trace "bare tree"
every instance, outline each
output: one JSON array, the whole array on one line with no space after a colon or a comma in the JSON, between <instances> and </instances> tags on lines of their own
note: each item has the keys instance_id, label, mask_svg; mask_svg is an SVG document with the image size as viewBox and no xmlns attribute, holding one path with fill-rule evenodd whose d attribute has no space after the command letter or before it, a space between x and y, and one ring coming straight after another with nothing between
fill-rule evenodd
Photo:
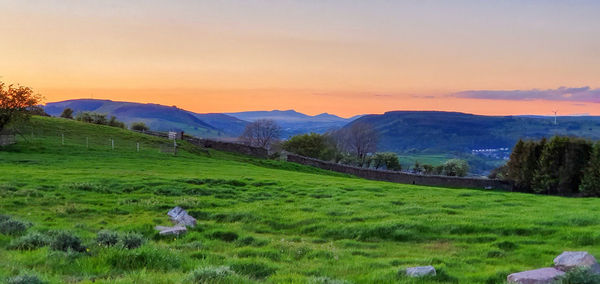
<instances>
[{"instance_id":1,"label":"bare tree","mask_svg":"<svg viewBox=\"0 0 600 284\"><path fill-rule=\"evenodd\" d=\"M243 134L238 138L241 142L247 145L269 149L273 143L279 140L281 129L279 125L275 121L266 119L261 119L247 125Z\"/></svg>"},{"instance_id":2,"label":"bare tree","mask_svg":"<svg viewBox=\"0 0 600 284\"><path fill-rule=\"evenodd\" d=\"M375 152L377 148L378 136L377 132L371 124L360 122L352 124L348 127L343 128L337 131L334 136L338 142L338 147L349 153L353 153L361 163L365 161L367 154Z\"/></svg>"}]
</instances>

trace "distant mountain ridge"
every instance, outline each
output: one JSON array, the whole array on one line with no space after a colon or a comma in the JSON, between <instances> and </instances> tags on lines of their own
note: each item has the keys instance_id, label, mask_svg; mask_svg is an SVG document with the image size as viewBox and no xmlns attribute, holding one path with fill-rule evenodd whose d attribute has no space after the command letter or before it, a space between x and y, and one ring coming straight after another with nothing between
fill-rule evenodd
<instances>
[{"instance_id":1,"label":"distant mountain ridge","mask_svg":"<svg viewBox=\"0 0 600 284\"><path fill-rule=\"evenodd\" d=\"M88 111L102 113L115 116L120 120L128 124L135 122L144 122L152 129L160 131L167 131L171 130L184 131L192 135L205 137L218 138L237 137L242 134L247 124L258 119L273 119L283 128L282 139L298 134L312 132L322 133L334 129L340 128L352 120L325 113L311 116L291 110L255 111L232 113L195 113L172 106L94 99L75 99L49 103L44 106L45 111L52 116L59 116L65 108L70 108L77 112Z\"/></svg>"},{"instance_id":2,"label":"distant mountain ridge","mask_svg":"<svg viewBox=\"0 0 600 284\"><path fill-rule=\"evenodd\" d=\"M324 113L313 116L308 115L291 110L274 110L270 111L255 111L228 113L225 114L244 120L252 122L261 119L270 119L276 121L283 129L282 138L288 138L295 135L312 132L319 133L324 133L328 131L338 129L344 126L353 120L355 118L343 118L332 114Z\"/></svg>"}]
</instances>

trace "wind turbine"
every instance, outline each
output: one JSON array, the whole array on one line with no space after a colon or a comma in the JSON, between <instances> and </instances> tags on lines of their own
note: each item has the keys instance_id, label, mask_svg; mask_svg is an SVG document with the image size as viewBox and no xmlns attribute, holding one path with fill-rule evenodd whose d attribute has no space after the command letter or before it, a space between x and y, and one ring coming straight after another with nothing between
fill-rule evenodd
<instances>
[{"instance_id":1,"label":"wind turbine","mask_svg":"<svg viewBox=\"0 0 600 284\"><path fill-rule=\"evenodd\" d=\"M554 125L557 125L557 112L559 111L555 110L551 112L555 113L554 114Z\"/></svg>"}]
</instances>

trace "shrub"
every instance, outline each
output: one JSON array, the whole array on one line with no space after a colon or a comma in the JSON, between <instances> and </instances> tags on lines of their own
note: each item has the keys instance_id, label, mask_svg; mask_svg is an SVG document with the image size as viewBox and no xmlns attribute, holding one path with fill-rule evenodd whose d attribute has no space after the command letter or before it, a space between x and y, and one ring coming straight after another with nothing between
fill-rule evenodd
<instances>
[{"instance_id":1,"label":"shrub","mask_svg":"<svg viewBox=\"0 0 600 284\"><path fill-rule=\"evenodd\" d=\"M98 233L96 239L97 243L100 245L109 247L114 245L118 243L119 239L119 237L117 233L112 231L107 230L103 230L99 232Z\"/></svg>"},{"instance_id":2,"label":"shrub","mask_svg":"<svg viewBox=\"0 0 600 284\"><path fill-rule=\"evenodd\" d=\"M219 239L226 242L232 242L238 239L238 234L234 232L222 231L215 231L210 234L210 238L215 239Z\"/></svg>"},{"instance_id":3,"label":"shrub","mask_svg":"<svg viewBox=\"0 0 600 284\"><path fill-rule=\"evenodd\" d=\"M189 281L195 283L210 283L217 282L223 280L228 277L235 274L228 266L210 266L206 267L199 268L191 272L189 277Z\"/></svg>"},{"instance_id":4,"label":"shrub","mask_svg":"<svg viewBox=\"0 0 600 284\"><path fill-rule=\"evenodd\" d=\"M26 223L18 220L13 219L9 219L0 223L0 233L7 235L19 235L25 232L29 226L30 225Z\"/></svg>"},{"instance_id":5,"label":"shrub","mask_svg":"<svg viewBox=\"0 0 600 284\"><path fill-rule=\"evenodd\" d=\"M9 246L10 249L23 250L31 250L39 248L48 245L50 242L49 238L45 235L36 232L34 233L30 233L26 235L12 241Z\"/></svg>"},{"instance_id":6,"label":"shrub","mask_svg":"<svg viewBox=\"0 0 600 284\"><path fill-rule=\"evenodd\" d=\"M246 261L234 263L231 267L237 273L249 276L253 278L259 279L263 279L274 273L276 270L275 268L263 263L255 261Z\"/></svg>"},{"instance_id":7,"label":"shrub","mask_svg":"<svg viewBox=\"0 0 600 284\"><path fill-rule=\"evenodd\" d=\"M145 123L141 122L135 122L131 124L131 130L140 131L144 132L149 130L149 128Z\"/></svg>"},{"instance_id":8,"label":"shrub","mask_svg":"<svg viewBox=\"0 0 600 284\"><path fill-rule=\"evenodd\" d=\"M47 282L40 280L36 275L27 274L25 275L21 275L13 277L8 279L7 283L10 284L42 284Z\"/></svg>"},{"instance_id":9,"label":"shrub","mask_svg":"<svg viewBox=\"0 0 600 284\"><path fill-rule=\"evenodd\" d=\"M140 247L144 242L144 238L141 234L135 233L127 233L121 237L121 244L124 248L129 249L134 249Z\"/></svg>"},{"instance_id":10,"label":"shrub","mask_svg":"<svg viewBox=\"0 0 600 284\"><path fill-rule=\"evenodd\" d=\"M70 251L68 250L79 252L83 252L86 248L81 244L81 240L77 237L68 232L59 232L55 236L50 245L53 250L66 251Z\"/></svg>"},{"instance_id":11,"label":"shrub","mask_svg":"<svg viewBox=\"0 0 600 284\"><path fill-rule=\"evenodd\" d=\"M564 284L596 284L600 283L600 275L595 273L589 269L583 268L576 268L569 271L559 279L557 283Z\"/></svg>"},{"instance_id":12,"label":"shrub","mask_svg":"<svg viewBox=\"0 0 600 284\"><path fill-rule=\"evenodd\" d=\"M69 119L73 119L73 115L74 111L70 108L65 108L61 114L60 117Z\"/></svg>"}]
</instances>

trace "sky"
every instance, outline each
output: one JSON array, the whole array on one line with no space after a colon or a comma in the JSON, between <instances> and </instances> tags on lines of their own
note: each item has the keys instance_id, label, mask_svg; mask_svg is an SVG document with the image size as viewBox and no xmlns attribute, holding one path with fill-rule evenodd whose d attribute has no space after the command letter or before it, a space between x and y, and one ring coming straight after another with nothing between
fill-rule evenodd
<instances>
[{"instance_id":1,"label":"sky","mask_svg":"<svg viewBox=\"0 0 600 284\"><path fill-rule=\"evenodd\" d=\"M294 109L308 114L331 113L343 116L399 110L441 110L493 115L532 114L550 115L555 109L561 114L600 114L600 1L509 0L497 1L382 1L288 0L272 1L174 1L0 0L0 81L30 86L43 95L46 102L80 98L91 98L173 105L196 112L225 112L280 109Z\"/></svg>"}]
</instances>

